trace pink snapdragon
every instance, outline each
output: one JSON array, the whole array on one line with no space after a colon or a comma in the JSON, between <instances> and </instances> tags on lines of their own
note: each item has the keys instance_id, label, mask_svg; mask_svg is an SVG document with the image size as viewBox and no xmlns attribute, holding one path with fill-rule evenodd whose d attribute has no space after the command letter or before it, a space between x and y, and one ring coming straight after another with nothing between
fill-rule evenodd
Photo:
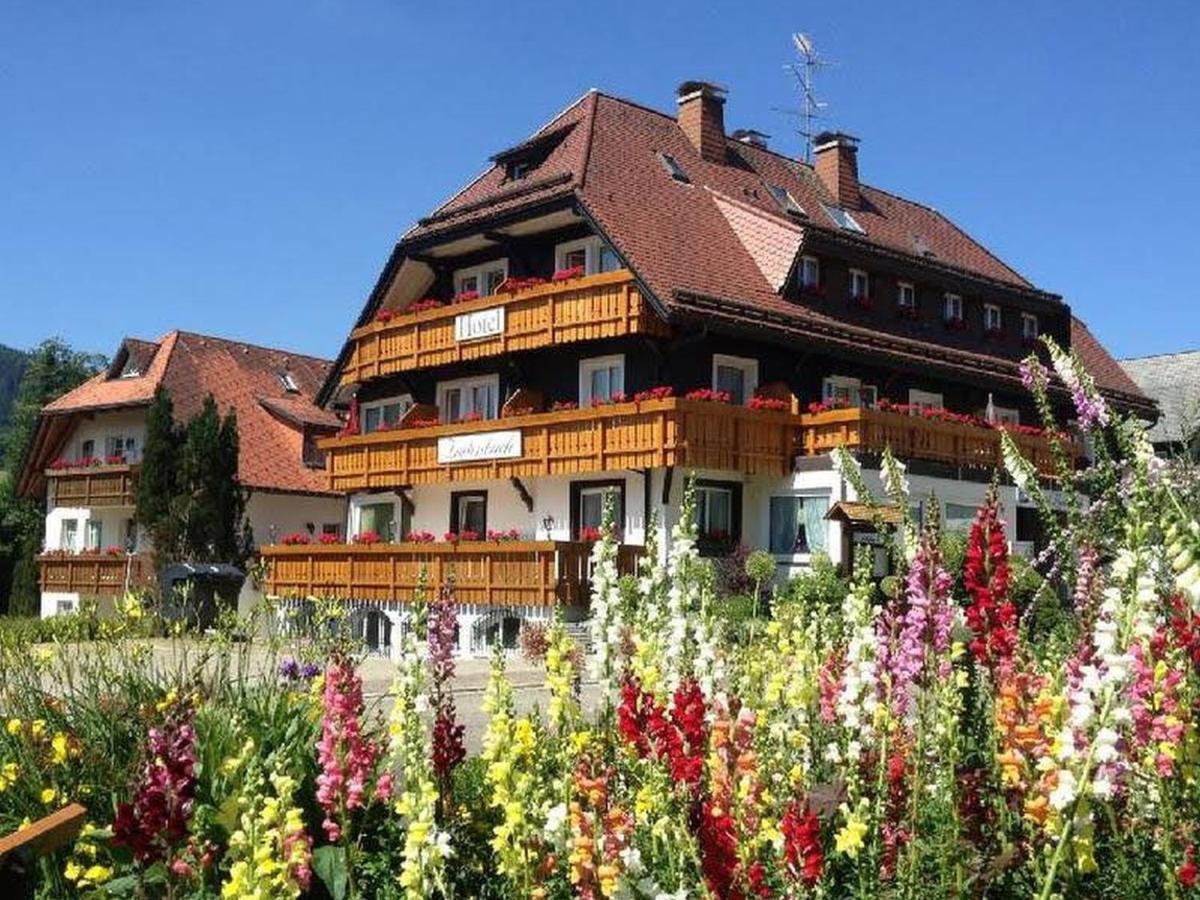
<instances>
[{"instance_id":1,"label":"pink snapdragon","mask_svg":"<svg viewBox=\"0 0 1200 900\"><path fill-rule=\"evenodd\" d=\"M353 810L364 807L371 797L386 801L390 795L390 777L375 778L376 768L382 754L379 744L363 737L362 726L363 701L361 680L348 660L336 657L326 669L323 699L324 712L320 740L317 745L320 773L317 777L317 800L326 815L322 825L330 841L340 841L346 820Z\"/></svg>"},{"instance_id":2,"label":"pink snapdragon","mask_svg":"<svg viewBox=\"0 0 1200 900\"><path fill-rule=\"evenodd\" d=\"M444 789L441 796L447 796L451 772L465 757L464 726L457 721L455 704L450 684L455 674L454 648L457 617L455 597L451 588L443 588L429 609L428 638L428 669L430 677L430 704L434 713L434 723L432 737L432 761L435 774Z\"/></svg>"}]
</instances>

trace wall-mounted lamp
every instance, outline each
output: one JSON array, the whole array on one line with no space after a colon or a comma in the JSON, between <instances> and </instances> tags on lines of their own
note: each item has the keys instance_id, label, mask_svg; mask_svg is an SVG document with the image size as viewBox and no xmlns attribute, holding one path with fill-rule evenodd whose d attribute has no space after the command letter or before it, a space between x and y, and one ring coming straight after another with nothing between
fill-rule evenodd
<instances>
[{"instance_id":1,"label":"wall-mounted lamp","mask_svg":"<svg viewBox=\"0 0 1200 900\"><path fill-rule=\"evenodd\" d=\"M542 523L543 530L549 535L554 527L555 523L554 517L549 515L543 518Z\"/></svg>"}]
</instances>

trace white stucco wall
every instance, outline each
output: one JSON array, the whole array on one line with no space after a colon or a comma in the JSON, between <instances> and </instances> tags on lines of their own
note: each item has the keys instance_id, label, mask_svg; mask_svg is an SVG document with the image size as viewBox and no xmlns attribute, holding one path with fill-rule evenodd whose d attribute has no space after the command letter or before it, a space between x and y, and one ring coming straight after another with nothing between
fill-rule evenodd
<instances>
[{"instance_id":1,"label":"white stucco wall","mask_svg":"<svg viewBox=\"0 0 1200 900\"><path fill-rule=\"evenodd\" d=\"M65 443L60 455L68 459L76 459L82 456L83 443L89 439L94 441L94 455L102 459L105 455L106 439L111 436L135 437L136 447L130 458L131 462L139 461L145 438L145 409L128 409L96 413L92 418L82 420Z\"/></svg>"},{"instance_id":2,"label":"white stucco wall","mask_svg":"<svg viewBox=\"0 0 1200 900\"><path fill-rule=\"evenodd\" d=\"M315 535L319 535L324 524L342 523L345 519L346 501L340 497L315 496L258 491L252 491L246 509L256 544L261 545L276 541L288 533L299 532L308 533L310 524ZM239 596L239 612L245 615L262 596L247 579Z\"/></svg>"}]
</instances>

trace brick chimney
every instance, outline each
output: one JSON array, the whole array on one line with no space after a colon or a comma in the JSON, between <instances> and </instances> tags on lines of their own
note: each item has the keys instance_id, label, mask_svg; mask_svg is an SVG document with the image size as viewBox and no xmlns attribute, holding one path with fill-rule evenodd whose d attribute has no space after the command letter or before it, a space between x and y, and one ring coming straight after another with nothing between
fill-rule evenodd
<instances>
[{"instance_id":1,"label":"brick chimney","mask_svg":"<svg viewBox=\"0 0 1200 900\"><path fill-rule=\"evenodd\" d=\"M703 159L711 162L724 163L726 156L724 117L725 89L714 84L700 81L686 81L677 89L677 123Z\"/></svg>"},{"instance_id":2,"label":"brick chimney","mask_svg":"<svg viewBox=\"0 0 1200 900\"><path fill-rule=\"evenodd\" d=\"M836 204L844 208L858 208L861 202L857 162L858 138L841 132L823 132L814 138L814 164L816 173L833 197Z\"/></svg>"}]
</instances>

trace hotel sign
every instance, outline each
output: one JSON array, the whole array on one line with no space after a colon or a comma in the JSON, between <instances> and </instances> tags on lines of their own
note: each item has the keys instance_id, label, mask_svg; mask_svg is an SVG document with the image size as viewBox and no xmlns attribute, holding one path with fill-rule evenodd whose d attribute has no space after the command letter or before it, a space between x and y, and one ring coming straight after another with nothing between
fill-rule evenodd
<instances>
[{"instance_id":1,"label":"hotel sign","mask_svg":"<svg viewBox=\"0 0 1200 900\"><path fill-rule=\"evenodd\" d=\"M478 340L503 334L505 329L505 308L501 306L457 315L454 322L455 340L460 342Z\"/></svg>"},{"instance_id":2,"label":"hotel sign","mask_svg":"<svg viewBox=\"0 0 1200 900\"><path fill-rule=\"evenodd\" d=\"M448 465L486 460L519 458L522 454L522 435L520 430L511 430L482 433L468 434L441 437L438 439L437 452L439 464Z\"/></svg>"}]
</instances>

